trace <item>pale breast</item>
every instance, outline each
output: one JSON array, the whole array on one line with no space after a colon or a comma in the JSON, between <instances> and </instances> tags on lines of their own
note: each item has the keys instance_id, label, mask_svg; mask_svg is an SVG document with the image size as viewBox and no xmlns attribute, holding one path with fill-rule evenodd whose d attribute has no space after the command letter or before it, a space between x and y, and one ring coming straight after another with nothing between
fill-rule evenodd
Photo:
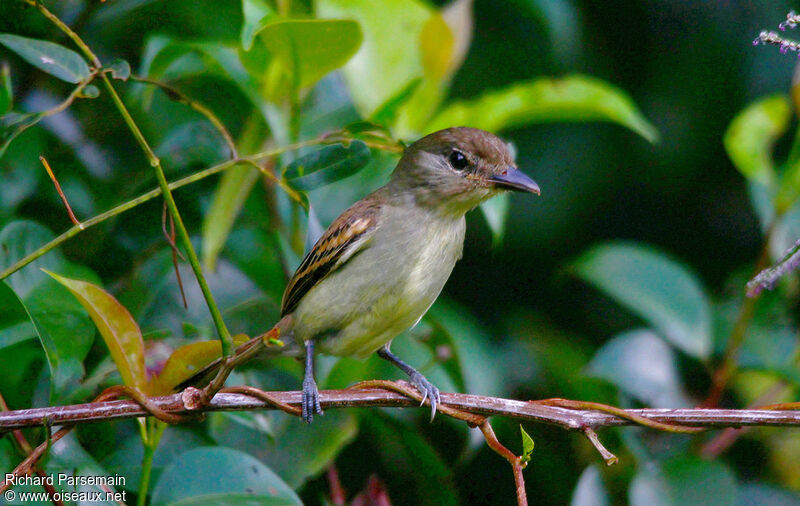
<instances>
[{"instance_id":1,"label":"pale breast","mask_svg":"<svg viewBox=\"0 0 800 506\"><path fill-rule=\"evenodd\" d=\"M306 295L295 312L296 321L295 334L300 339L318 338L318 349L329 354L365 357L374 352L384 344L418 322L439 295L462 251L465 226L464 219L443 218L414 210L405 211L401 209L390 214L389 220L383 222L367 248L355 256Z\"/></svg>"}]
</instances>

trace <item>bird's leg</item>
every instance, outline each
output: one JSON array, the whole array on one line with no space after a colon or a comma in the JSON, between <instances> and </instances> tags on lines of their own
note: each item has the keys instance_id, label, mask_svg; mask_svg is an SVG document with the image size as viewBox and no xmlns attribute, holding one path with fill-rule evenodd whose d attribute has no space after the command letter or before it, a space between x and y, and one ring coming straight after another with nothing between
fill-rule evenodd
<instances>
[{"instance_id":1,"label":"bird's leg","mask_svg":"<svg viewBox=\"0 0 800 506\"><path fill-rule=\"evenodd\" d=\"M436 413L436 408L440 401L440 394L438 389L418 371L391 352L388 343L376 352L380 357L394 364L409 376L411 382L420 392L423 396L421 404L424 404L426 398L430 400L431 410L431 419L432 421Z\"/></svg>"},{"instance_id":2,"label":"bird's leg","mask_svg":"<svg viewBox=\"0 0 800 506\"><path fill-rule=\"evenodd\" d=\"M319 399L319 392L314 377L314 340L307 340L305 343L306 352L304 380L302 386L302 419L310 424L313 420L314 413L323 415Z\"/></svg>"}]
</instances>

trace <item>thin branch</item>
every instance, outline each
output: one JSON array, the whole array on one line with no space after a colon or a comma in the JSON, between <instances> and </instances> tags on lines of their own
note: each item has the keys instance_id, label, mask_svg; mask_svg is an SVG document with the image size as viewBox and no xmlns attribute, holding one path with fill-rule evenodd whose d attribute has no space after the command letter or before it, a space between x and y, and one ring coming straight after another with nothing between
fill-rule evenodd
<instances>
[{"instance_id":1,"label":"thin branch","mask_svg":"<svg viewBox=\"0 0 800 506\"><path fill-rule=\"evenodd\" d=\"M594 429L638 424L632 420L638 417L665 424L677 424L700 427L707 429L746 426L800 426L800 410L746 409L621 409L628 419L601 411L585 409L571 409L532 402L475 395L451 393L441 393L441 413L450 408L480 416L498 415L531 422L547 423L571 430L584 431L587 426ZM46 418L54 425L83 423L102 420L122 419L149 416L149 412L134 401L122 400L0 412L0 432L27 427L40 426ZM344 390L331 390L319 392L322 407L328 409L358 407L419 407L419 401L398 393L379 388L352 388ZM182 415L208 411L238 411L279 409L270 403L241 393L218 393L206 407L195 410L186 407L180 394L149 398L149 404L167 414ZM267 392L272 401L296 408L300 406L302 393L298 391ZM404 382L393 382L397 385L414 389Z\"/></svg>"},{"instance_id":2,"label":"thin branch","mask_svg":"<svg viewBox=\"0 0 800 506\"><path fill-rule=\"evenodd\" d=\"M223 357L233 354L234 346L232 338L224 322L222 315L210 290L207 283L189 235L170 190L161 163L109 79L107 75L103 73L100 77L122 118L144 153L153 169L170 213L173 217L189 261L204 297L221 342ZM33 0L27 0L52 22L74 42L92 62L96 72L102 65L99 59L79 35L45 7L41 2Z\"/></svg>"},{"instance_id":3,"label":"thin branch","mask_svg":"<svg viewBox=\"0 0 800 506\"><path fill-rule=\"evenodd\" d=\"M18 444L19 448L26 458L34 451L21 429L17 429L12 431L14 438ZM53 485L46 480L42 480L42 486L48 494L53 504L57 506L63 506L63 501L55 499L56 490ZM0 395L0 410L7 411L10 409L1 393ZM42 469L36 467L35 471L39 477L44 478L47 476Z\"/></svg>"},{"instance_id":4,"label":"thin branch","mask_svg":"<svg viewBox=\"0 0 800 506\"><path fill-rule=\"evenodd\" d=\"M499 415L522 420L551 424L583 433L610 466L618 459L603 446L595 432L597 428L636 424L673 432L682 429L694 432L711 428L751 426L800 426L800 403L776 404L753 410L695 409L648 409L626 410L597 403L556 399L526 402L500 398L461 394L441 393L440 413L462 420L481 430L489 446L511 464L514 475L518 505L527 505L522 460L499 442L487 420L488 416ZM33 426L65 425L53 437L49 435L13 472L13 477L30 473L52 443L62 437L78 423L147 416L153 416L168 423L179 423L196 420L209 411L230 411L278 409L297 417L302 398L301 391L266 392L247 386L224 389L207 402L197 402L204 392L191 387L178 394L152 398L126 386L116 386L105 390L93 403L0 412L0 433ZM355 407L417 407L421 396L410 383L376 380L359 383L345 390L320 391L320 403L325 409ZM0 493L9 486L9 482L0 484ZM112 400L125 396L134 400Z\"/></svg>"},{"instance_id":5,"label":"thin branch","mask_svg":"<svg viewBox=\"0 0 800 506\"><path fill-rule=\"evenodd\" d=\"M18 128L17 133L20 133L37 124L38 124L39 120L53 115L62 112L71 106L75 100L81 96L81 92L94 80L97 75L97 71L93 71L90 75L83 80L79 82L66 99L57 105L47 110L36 113L28 113L31 115L39 115L39 118L35 121L24 124Z\"/></svg>"},{"instance_id":6,"label":"thin branch","mask_svg":"<svg viewBox=\"0 0 800 506\"><path fill-rule=\"evenodd\" d=\"M54 24L73 41L90 60L95 69L99 69L102 65L99 59L76 33L60 19L46 8L40 0L24 0L30 5L35 7L49 20Z\"/></svg>"},{"instance_id":7,"label":"thin branch","mask_svg":"<svg viewBox=\"0 0 800 506\"><path fill-rule=\"evenodd\" d=\"M170 213L173 218L186 254L204 298L218 334L222 349L222 356L230 356L234 350L233 340L206 280L196 252L192 244L190 236L184 224L176 203L173 197L161 163L122 100L116 91L107 75L103 74L101 78L114 103L140 147L147 157L152 167Z\"/></svg>"},{"instance_id":8,"label":"thin branch","mask_svg":"<svg viewBox=\"0 0 800 506\"><path fill-rule=\"evenodd\" d=\"M745 428L727 428L717 435L712 439L704 444L700 451L701 455L706 458L715 458L734 444L737 439L751 430L752 426ZM748 409L759 409L759 406L769 405L778 399L783 397L793 389L784 380L779 380L776 384L756 399L752 404L748 406Z\"/></svg>"},{"instance_id":9,"label":"thin branch","mask_svg":"<svg viewBox=\"0 0 800 506\"><path fill-rule=\"evenodd\" d=\"M489 447L502 456L509 462L512 467L516 488L517 502L519 506L526 506L528 505L523 475L523 467L521 459L499 442L490 424L485 419L479 426L479 427L485 438Z\"/></svg>"},{"instance_id":10,"label":"thin branch","mask_svg":"<svg viewBox=\"0 0 800 506\"><path fill-rule=\"evenodd\" d=\"M54 185L59 196L67 209L68 215L72 223L80 228L83 226L81 224L74 214L66 196L63 191L57 179L48 162L44 156L40 154L39 158L47 173Z\"/></svg>"},{"instance_id":11,"label":"thin branch","mask_svg":"<svg viewBox=\"0 0 800 506\"><path fill-rule=\"evenodd\" d=\"M600 454L604 460L607 466L615 465L618 461L618 458L613 453L606 449L599 439L599 438L595 431L590 427L585 427L583 431L585 436Z\"/></svg>"},{"instance_id":12,"label":"thin branch","mask_svg":"<svg viewBox=\"0 0 800 506\"><path fill-rule=\"evenodd\" d=\"M182 299L184 309L188 309L188 305L181 276L178 262L178 258L185 261L184 257L177 247L175 240L175 232L174 221L171 215L167 215L167 207L165 202L162 211L162 231L170 247L172 255L172 260L179 289ZM167 219L169 222L170 228L168 232L167 228Z\"/></svg>"},{"instance_id":13,"label":"thin branch","mask_svg":"<svg viewBox=\"0 0 800 506\"><path fill-rule=\"evenodd\" d=\"M155 188L135 198L121 204L105 212L81 222L82 227L74 226L44 245L24 257L0 273L0 280L4 279L15 272L19 270L78 234L82 231L132 209L161 195L161 188ZM314 145L323 145L331 143L329 139L319 138L265 151L245 158L234 160L230 160L199 171L169 184L170 190L174 190L214 175L239 164L245 163L249 164L258 160L277 156L286 152Z\"/></svg>"},{"instance_id":14,"label":"thin branch","mask_svg":"<svg viewBox=\"0 0 800 506\"><path fill-rule=\"evenodd\" d=\"M135 75L131 75L132 80L152 85L161 88L167 95L170 99L175 100L186 105L206 117L206 118L222 136L229 149L231 154L231 158L235 159L239 157L234 141L231 135L220 119L206 106L188 96L178 89L170 85L157 80L152 79Z\"/></svg>"},{"instance_id":15,"label":"thin branch","mask_svg":"<svg viewBox=\"0 0 800 506\"><path fill-rule=\"evenodd\" d=\"M73 226L49 242L24 257L0 273L0 280L4 279L60 245L69 239L77 235L82 231L132 209L161 195L161 188L156 188L100 214L81 222L81 226ZM182 187L223 171L238 164L238 160L231 160L208 168L176 181L169 185L172 190Z\"/></svg>"},{"instance_id":16,"label":"thin branch","mask_svg":"<svg viewBox=\"0 0 800 506\"><path fill-rule=\"evenodd\" d=\"M271 170L261 165L250 159L247 159L242 162L250 165L261 173L268 179L276 184L287 193L290 198L307 210L308 204L301 196L299 192L290 186L281 178L276 175L273 170Z\"/></svg>"},{"instance_id":17,"label":"thin branch","mask_svg":"<svg viewBox=\"0 0 800 506\"><path fill-rule=\"evenodd\" d=\"M728 382L736 371L738 355L747 333L748 328L755 314L758 293L751 296L744 296L733 328L728 338L722 361L713 372L712 379L712 385L706 398L702 405L706 407L713 407L717 406L726 388ZM754 270L754 274L761 272L769 263L769 246L772 240L776 228L773 222L768 231Z\"/></svg>"}]
</instances>

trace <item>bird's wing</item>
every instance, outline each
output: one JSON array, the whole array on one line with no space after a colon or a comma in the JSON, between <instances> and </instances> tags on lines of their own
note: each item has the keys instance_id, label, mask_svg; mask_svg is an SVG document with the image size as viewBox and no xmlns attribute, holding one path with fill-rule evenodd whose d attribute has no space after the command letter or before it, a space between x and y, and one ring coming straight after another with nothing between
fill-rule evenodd
<instances>
[{"instance_id":1,"label":"bird's wing","mask_svg":"<svg viewBox=\"0 0 800 506\"><path fill-rule=\"evenodd\" d=\"M342 265L356 253L366 247L377 227L380 205L373 199L367 198L358 202L348 209L333 222L305 257L289 282L283 296L281 311L282 316L294 311L304 295L319 282Z\"/></svg>"}]
</instances>

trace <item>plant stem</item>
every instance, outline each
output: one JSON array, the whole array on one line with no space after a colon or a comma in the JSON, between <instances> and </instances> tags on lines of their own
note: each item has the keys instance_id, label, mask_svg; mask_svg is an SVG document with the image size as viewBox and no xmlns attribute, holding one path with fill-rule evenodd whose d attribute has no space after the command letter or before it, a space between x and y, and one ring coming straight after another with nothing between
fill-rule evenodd
<instances>
[{"instance_id":1,"label":"plant stem","mask_svg":"<svg viewBox=\"0 0 800 506\"><path fill-rule=\"evenodd\" d=\"M137 506L145 506L152 469L154 455L167 424L163 422L156 420L154 424L150 424L148 428L148 440L144 444L144 454L142 464L142 470L140 484L138 492Z\"/></svg>"},{"instance_id":2,"label":"plant stem","mask_svg":"<svg viewBox=\"0 0 800 506\"><path fill-rule=\"evenodd\" d=\"M111 83L107 75L103 74L101 77L116 106L133 135L146 155L154 171L168 209L174 221L188 259L206 301L221 342L223 356L230 356L234 350L234 344L217 305L209 288L190 238L173 197L160 162L145 138Z\"/></svg>"},{"instance_id":3,"label":"plant stem","mask_svg":"<svg viewBox=\"0 0 800 506\"><path fill-rule=\"evenodd\" d=\"M134 208L161 195L161 188L156 188L93 217L83 221L78 225L72 227L41 247L27 255L0 273L0 281L24 267L71 238L77 235L82 231ZM327 139L316 139L261 152L249 157L224 162L205 169L168 184L170 190L174 190L216 174L241 163L254 164L256 160L273 157L289 151L309 146L330 143ZM277 179L274 174L267 174L272 178Z\"/></svg>"},{"instance_id":4,"label":"plant stem","mask_svg":"<svg viewBox=\"0 0 800 506\"><path fill-rule=\"evenodd\" d=\"M219 118L213 112L210 108L195 100L188 96L178 89L168 84L155 80L149 78L131 75L132 80L152 85L161 89L167 94L170 99L175 100L186 105L204 116L220 134L223 138L229 149L231 158L235 159L239 158L237 149L230 133Z\"/></svg>"},{"instance_id":5,"label":"plant stem","mask_svg":"<svg viewBox=\"0 0 800 506\"><path fill-rule=\"evenodd\" d=\"M154 169L163 196L177 228L189 261L205 299L220 338L223 356L230 356L234 350L233 341L223 319L220 311L211 293L202 271L197 255L191 243L191 239L179 213L160 162L114 88L107 75L102 73L101 78L115 105ZM33 5L71 39L91 61L97 70L102 66L99 59L82 39L62 21L45 7L41 2L33 0L26 0L29 4Z\"/></svg>"},{"instance_id":6,"label":"plant stem","mask_svg":"<svg viewBox=\"0 0 800 506\"><path fill-rule=\"evenodd\" d=\"M156 188L100 214L84 221L77 225L70 228L52 240L18 261L0 273L0 281L29 264L69 239L77 235L82 231L134 208L161 195L161 188ZM176 189L218 173L239 163L237 160L232 160L211 167L176 181L169 185L170 189Z\"/></svg>"},{"instance_id":7,"label":"plant stem","mask_svg":"<svg viewBox=\"0 0 800 506\"><path fill-rule=\"evenodd\" d=\"M747 330L754 315L758 296L751 297L744 295L738 315L728 340L722 362L713 374L710 392L702 405L706 407L714 407L718 405L728 381L735 372L738 354L746 336ZM769 265L769 246L774 234L775 226L773 222L768 231L754 270L756 275Z\"/></svg>"},{"instance_id":8,"label":"plant stem","mask_svg":"<svg viewBox=\"0 0 800 506\"><path fill-rule=\"evenodd\" d=\"M54 24L72 40L90 60L95 68L99 69L102 65L99 59L76 33L67 25L45 7L40 0L24 0L30 5L35 7L48 19Z\"/></svg>"}]
</instances>

